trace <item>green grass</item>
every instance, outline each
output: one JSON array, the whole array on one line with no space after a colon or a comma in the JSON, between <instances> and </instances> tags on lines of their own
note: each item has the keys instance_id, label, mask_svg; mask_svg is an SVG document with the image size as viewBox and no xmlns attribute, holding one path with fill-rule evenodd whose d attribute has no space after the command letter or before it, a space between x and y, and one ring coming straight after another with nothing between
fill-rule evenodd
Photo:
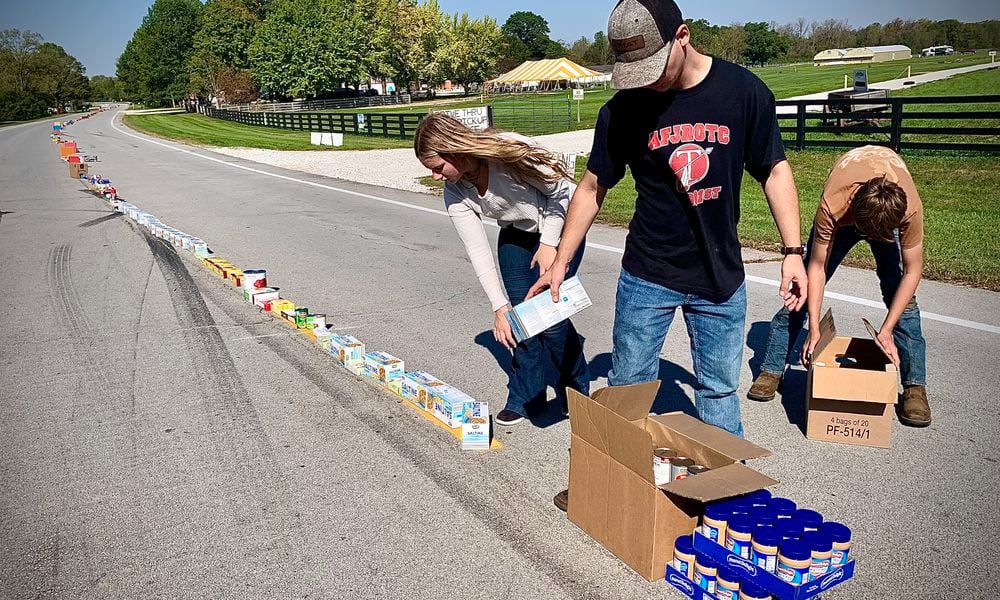
<instances>
[{"instance_id":1,"label":"green grass","mask_svg":"<svg viewBox=\"0 0 1000 600\"><path fill-rule=\"evenodd\" d=\"M931 279L958 282L1000 291L1000 238L995 234L1000 228L1000 175L995 158L928 155L907 155L906 160L913 175L924 206L925 220L925 276ZM803 239L807 237L829 169L840 153L820 150L788 152L799 192ZM743 181L739 235L745 246L765 250L777 250L781 242L759 184L747 175ZM614 225L626 225L632 217L635 201L634 183L630 174L609 192L597 221ZM875 266L867 247L860 246L848 257L847 264L870 268ZM577 167L581 173L586 162L580 160Z\"/></svg>"},{"instance_id":2,"label":"green grass","mask_svg":"<svg viewBox=\"0 0 1000 600\"><path fill-rule=\"evenodd\" d=\"M973 65L989 61L989 57L983 54L921 58L864 65L815 66L808 64L752 69L771 89L778 99L841 88L844 84L844 75L852 78L855 68L868 68L869 80L875 82L905 77L909 68L914 76L924 73ZM577 124L577 103L571 100L571 116L568 131L593 128L600 108L614 93L614 89L588 91L580 106L580 122ZM392 113L425 113L431 110L440 110L484 106L480 98L473 96L466 100L447 99L436 102L426 102L398 107L377 107L365 112ZM571 98L571 91L551 92L487 97L487 103L498 104L513 103L527 106ZM533 130L519 129L523 134L538 135L567 130L566 125L556 127L540 127ZM514 129L509 124L498 118L495 126L502 129ZM326 112L358 113L358 109L334 109ZM989 87L967 93L981 94L989 92ZM913 91L925 86L917 86Z\"/></svg>"},{"instance_id":3,"label":"green grass","mask_svg":"<svg viewBox=\"0 0 1000 600\"><path fill-rule=\"evenodd\" d=\"M201 145L228 147L243 147L282 150L363 150L412 147L412 141L393 138L345 135L343 146L338 148L311 146L309 132L286 130L235 123L198 114L153 115L126 115L124 119L127 125L145 133L164 138Z\"/></svg>"}]
</instances>

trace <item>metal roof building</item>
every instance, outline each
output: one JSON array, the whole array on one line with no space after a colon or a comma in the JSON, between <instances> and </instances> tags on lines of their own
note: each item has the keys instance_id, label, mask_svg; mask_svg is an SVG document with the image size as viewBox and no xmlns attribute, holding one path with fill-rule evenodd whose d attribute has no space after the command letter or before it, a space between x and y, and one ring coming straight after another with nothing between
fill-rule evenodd
<instances>
[{"instance_id":1,"label":"metal roof building","mask_svg":"<svg viewBox=\"0 0 1000 600\"><path fill-rule=\"evenodd\" d=\"M830 65L866 63L908 59L912 57L911 49L902 45L888 45L884 46L877 46L857 48L835 49L825 50L816 54L813 60L815 65Z\"/></svg>"}]
</instances>

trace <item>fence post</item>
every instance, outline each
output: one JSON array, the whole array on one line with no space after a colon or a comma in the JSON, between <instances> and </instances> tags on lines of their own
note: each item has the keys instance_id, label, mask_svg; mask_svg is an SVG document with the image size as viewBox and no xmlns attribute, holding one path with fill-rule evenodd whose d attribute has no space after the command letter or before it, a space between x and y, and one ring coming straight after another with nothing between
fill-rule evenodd
<instances>
[{"instance_id":1,"label":"fence post","mask_svg":"<svg viewBox=\"0 0 1000 600\"><path fill-rule=\"evenodd\" d=\"M892 105L890 135L890 145L893 150L898 153L901 149L901 130L903 115L903 106L902 99L898 98L891 98Z\"/></svg>"},{"instance_id":2,"label":"fence post","mask_svg":"<svg viewBox=\"0 0 1000 600\"><path fill-rule=\"evenodd\" d=\"M797 105L796 120L796 145L798 150L804 150L805 146L805 135L806 113L806 106L803 102Z\"/></svg>"}]
</instances>

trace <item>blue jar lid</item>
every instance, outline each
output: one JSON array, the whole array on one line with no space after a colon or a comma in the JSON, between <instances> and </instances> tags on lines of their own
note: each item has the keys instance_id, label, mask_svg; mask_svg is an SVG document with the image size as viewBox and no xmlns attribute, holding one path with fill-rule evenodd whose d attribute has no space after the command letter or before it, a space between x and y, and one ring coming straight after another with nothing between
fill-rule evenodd
<instances>
[{"instance_id":1,"label":"blue jar lid","mask_svg":"<svg viewBox=\"0 0 1000 600\"><path fill-rule=\"evenodd\" d=\"M732 514L731 507L725 502L715 502L705 505L704 516L713 519L723 521L727 520Z\"/></svg>"},{"instance_id":2,"label":"blue jar lid","mask_svg":"<svg viewBox=\"0 0 1000 600\"><path fill-rule=\"evenodd\" d=\"M811 551L820 552L828 552L832 550L833 540L829 534L817 531L808 531L803 534L802 540L809 545Z\"/></svg>"},{"instance_id":3,"label":"blue jar lid","mask_svg":"<svg viewBox=\"0 0 1000 600\"><path fill-rule=\"evenodd\" d=\"M719 567L718 563L713 559L707 555L700 553L696 553L696 564L709 569L718 569Z\"/></svg>"},{"instance_id":4,"label":"blue jar lid","mask_svg":"<svg viewBox=\"0 0 1000 600\"><path fill-rule=\"evenodd\" d=\"M769 525L758 525L754 530L752 536L752 541L764 546L777 546L781 539L781 534L776 527Z\"/></svg>"},{"instance_id":5,"label":"blue jar lid","mask_svg":"<svg viewBox=\"0 0 1000 600\"><path fill-rule=\"evenodd\" d=\"M846 526L840 523L831 521L827 521L821 525L820 530L821 531L831 536L831 537L835 543L846 543L851 541L851 530Z\"/></svg>"},{"instance_id":6,"label":"blue jar lid","mask_svg":"<svg viewBox=\"0 0 1000 600\"><path fill-rule=\"evenodd\" d=\"M756 600L765 600L770 598L770 594L756 585L750 582L742 582L741 584L740 591L742 595L749 599Z\"/></svg>"},{"instance_id":7,"label":"blue jar lid","mask_svg":"<svg viewBox=\"0 0 1000 600\"><path fill-rule=\"evenodd\" d=\"M795 539L786 539L781 542L779 546L779 555L787 559L797 561L811 559L811 550L806 543Z\"/></svg>"},{"instance_id":8,"label":"blue jar lid","mask_svg":"<svg viewBox=\"0 0 1000 600\"><path fill-rule=\"evenodd\" d=\"M802 523L796 519L791 518L789 519L780 519L775 522L775 527L783 539L794 538L800 537L804 532L804 528Z\"/></svg>"},{"instance_id":9,"label":"blue jar lid","mask_svg":"<svg viewBox=\"0 0 1000 600\"><path fill-rule=\"evenodd\" d=\"M682 535L675 539L675 550L676 550L684 554L694 554L693 540L691 535Z\"/></svg>"},{"instance_id":10,"label":"blue jar lid","mask_svg":"<svg viewBox=\"0 0 1000 600\"><path fill-rule=\"evenodd\" d=\"M772 497L772 495L770 491L766 489L762 489L746 494L745 497L750 500L753 506L767 506Z\"/></svg>"},{"instance_id":11,"label":"blue jar lid","mask_svg":"<svg viewBox=\"0 0 1000 600\"><path fill-rule=\"evenodd\" d=\"M737 514L729 518L728 525L728 530L749 534L753 531L753 529L756 524L756 520L752 517L748 515L744 515Z\"/></svg>"},{"instance_id":12,"label":"blue jar lid","mask_svg":"<svg viewBox=\"0 0 1000 600\"><path fill-rule=\"evenodd\" d=\"M740 579L739 574L734 570L726 566L719 566L717 573L717 579L722 580L733 583L739 583Z\"/></svg>"},{"instance_id":13,"label":"blue jar lid","mask_svg":"<svg viewBox=\"0 0 1000 600\"><path fill-rule=\"evenodd\" d=\"M777 519L777 513L774 509L767 507L757 507L752 511L752 516L761 524L773 524Z\"/></svg>"},{"instance_id":14,"label":"blue jar lid","mask_svg":"<svg viewBox=\"0 0 1000 600\"><path fill-rule=\"evenodd\" d=\"M799 509L794 512L794 517L804 523L804 526L815 529L818 529L823 522L823 517L819 512L808 509Z\"/></svg>"},{"instance_id":15,"label":"blue jar lid","mask_svg":"<svg viewBox=\"0 0 1000 600\"><path fill-rule=\"evenodd\" d=\"M729 499L727 503L733 513L745 514L749 514L753 507L752 501L744 496L740 496Z\"/></svg>"},{"instance_id":16,"label":"blue jar lid","mask_svg":"<svg viewBox=\"0 0 1000 600\"><path fill-rule=\"evenodd\" d=\"M776 511L779 516L789 516L793 515L797 507L795 502L790 500L790 499L778 497L773 497L768 506Z\"/></svg>"}]
</instances>

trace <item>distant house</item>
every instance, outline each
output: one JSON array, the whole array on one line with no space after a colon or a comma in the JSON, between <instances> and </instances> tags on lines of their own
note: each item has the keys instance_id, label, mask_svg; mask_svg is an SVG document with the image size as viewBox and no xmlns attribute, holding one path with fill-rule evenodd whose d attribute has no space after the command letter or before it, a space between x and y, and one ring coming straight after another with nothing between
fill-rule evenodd
<instances>
[{"instance_id":1,"label":"distant house","mask_svg":"<svg viewBox=\"0 0 1000 600\"><path fill-rule=\"evenodd\" d=\"M813 60L815 65L830 65L853 64L883 62L897 60L903 60L912 58L912 52L910 48L904 45L885 45L856 48L836 49L825 50L816 54Z\"/></svg>"}]
</instances>

